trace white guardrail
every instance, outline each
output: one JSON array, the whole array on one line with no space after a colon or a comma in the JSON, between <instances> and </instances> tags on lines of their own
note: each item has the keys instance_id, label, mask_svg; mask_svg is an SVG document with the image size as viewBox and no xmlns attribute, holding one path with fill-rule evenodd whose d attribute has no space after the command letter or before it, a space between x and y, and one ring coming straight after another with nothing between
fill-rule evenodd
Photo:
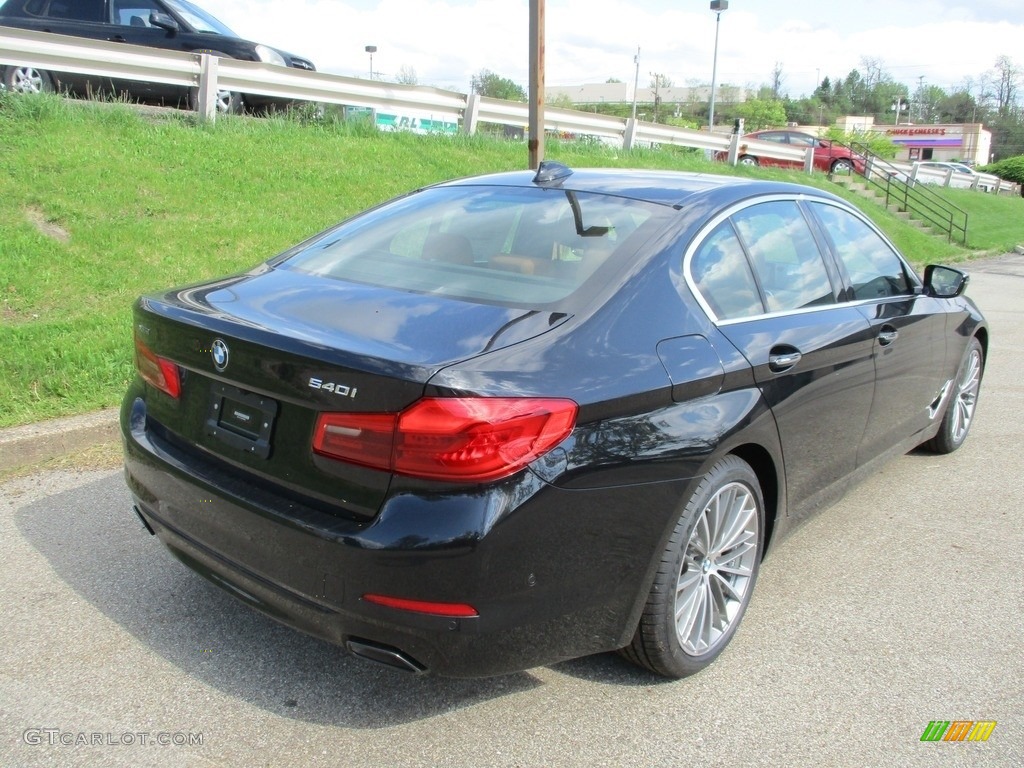
<instances>
[{"instance_id":1,"label":"white guardrail","mask_svg":"<svg viewBox=\"0 0 1024 768\"><path fill-rule=\"evenodd\" d=\"M198 89L198 110L205 119L216 120L215 95L219 89L279 98L368 108L385 113L409 113L442 122L461 123L463 132L473 134L480 123L503 124L525 129L529 121L528 104L457 93L434 88L393 84L238 60L0 27L0 65L26 65L55 72L72 72L114 79L156 82ZM719 152L735 164L737 137L691 130L573 110L545 108L546 130L603 138L625 148L655 144L669 144ZM772 142L751 142L762 156L804 162L810 170L809 154Z\"/></svg>"},{"instance_id":2,"label":"white guardrail","mask_svg":"<svg viewBox=\"0 0 1024 768\"><path fill-rule=\"evenodd\" d=\"M198 89L197 111L206 120L216 120L215 97L219 89L286 99L368 108L387 114L410 114L418 118L458 125L468 134L475 133L480 123L503 124L525 129L529 121L529 107L526 103L505 101L472 94L468 96L436 88L385 83L247 61L0 27L0 65L26 65L55 72L72 72L114 79L156 82ZM749 139L734 134L712 133L561 108L544 108L545 130L595 137L629 150L634 147L666 144L706 150L733 165L737 164L741 139L746 153L760 157L802 163L807 174L813 172L813 150ZM942 183L946 186L973 186L969 176L906 165L905 174L921 183ZM995 192L1016 190L1016 185L982 174L980 188L990 187Z\"/></svg>"}]
</instances>

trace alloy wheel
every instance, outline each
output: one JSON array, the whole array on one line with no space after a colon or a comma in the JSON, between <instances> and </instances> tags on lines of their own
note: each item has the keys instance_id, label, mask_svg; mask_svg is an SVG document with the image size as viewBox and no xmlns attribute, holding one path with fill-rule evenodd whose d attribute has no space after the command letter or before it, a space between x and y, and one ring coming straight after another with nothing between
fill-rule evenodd
<instances>
[{"instance_id":1,"label":"alloy wheel","mask_svg":"<svg viewBox=\"0 0 1024 768\"><path fill-rule=\"evenodd\" d=\"M963 440L970 426L976 406L980 386L981 372L981 353L976 349L972 349L963 367L957 383L956 398L952 405L954 409L952 429L953 440L958 443Z\"/></svg>"},{"instance_id":2,"label":"alloy wheel","mask_svg":"<svg viewBox=\"0 0 1024 768\"><path fill-rule=\"evenodd\" d=\"M26 94L37 94L45 91L45 82L43 73L33 67L25 66L14 67L10 79L10 88L14 91Z\"/></svg>"},{"instance_id":3,"label":"alloy wheel","mask_svg":"<svg viewBox=\"0 0 1024 768\"><path fill-rule=\"evenodd\" d=\"M719 489L703 510L690 536L677 580L675 602L675 621L677 637L685 653L694 656L706 654L715 647L741 613L751 588L758 555L759 517L756 496L744 483L732 482Z\"/></svg>"}]
</instances>

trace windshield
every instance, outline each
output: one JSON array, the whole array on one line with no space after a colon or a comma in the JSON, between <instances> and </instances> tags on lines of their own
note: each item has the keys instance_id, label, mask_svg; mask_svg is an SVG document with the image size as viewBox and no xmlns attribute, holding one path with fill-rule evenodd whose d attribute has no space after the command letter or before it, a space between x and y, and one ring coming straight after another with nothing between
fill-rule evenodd
<instances>
[{"instance_id":1,"label":"windshield","mask_svg":"<svg viewBox=\"0 0 1024 768\"><path fill-rule=\"evenodd\" d=\"M232 37L239 37L236 33L214 17L186 0L164 0L167 4L191 26L198 32L215 34Z\"/></svg>"},{"instance_id":2,"label":"windshield","mask_svg":"<svg viewBox=\"0 0 1024 768\"><path fill-rule=\"evenodd\" d=\"M614 254L633 250L628 242L638 243L662 216L671 214L670 208L621 198L553 189L474 186L431 188L398 200L340 225L281 263L282 267L332 278L405 290L515 306L547 306L578 290Z\"/></svg>"}]
</instances>

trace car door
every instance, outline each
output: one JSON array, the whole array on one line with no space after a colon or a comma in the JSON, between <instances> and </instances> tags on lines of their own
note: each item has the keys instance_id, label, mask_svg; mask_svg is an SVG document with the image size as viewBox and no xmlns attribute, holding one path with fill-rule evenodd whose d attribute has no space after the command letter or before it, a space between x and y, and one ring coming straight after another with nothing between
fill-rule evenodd
<instances>
[{"instance_id":1,"label":"car door","mask_svg":"<svg viewBox=\"0 0 1024 768\"><path fill-rule=\"evenodd\" d=\"M856 468L858 446L867 421L874 387L873 345L868 321L857 307L837 301L837 275L831 262L824 259L805 214L793 199L780 198L745 205L724 217L693 251L688 263L688 278L723 335L747 358L761 392L775 416L784 455L787 490L791 510L798 514L802 505Z\"/></svg>"},{"instance_id":2,"label":"car door","mask_svg":"<svg viewBox=\"0 0 1024 768\"><path fill-rule=\"evenodd\" d=\"M151 20L153 13L168 14L168 8L156 0L112 0L110 8L110 22L107 40L146 47L174 50L183 50L182 38L187 34L183 31L172 31L154 25ZM155 82L125 81L113 81L116 92L128 92L139 99L182 99L186 90L179 87Z\"/></svg>"},{"instance_id":3,"label":"car door","mask_svg":"<svg viewBox=\"0 0 1024 768\"><path fill-rule=\"evenodd\" d=\"M760 141L768 141L780 144L788 144L788 135L786 131L766 131L753 137ZM758 162L761 166L768 167L794 167L798 164L782 159L758 156Z\"/></svg>"},{"instance_id":4,"label":"car door","mask_svg":"<svg viewBox=\"0 0 1024 768\"><path fill-rule=\"evenodd\" d=\"M26 6L25 14L17 17L17 26L28 30L93 39L104 39L106 35L105 14L106 0L50 0L49 4L38 2ZM103 87L103 80L96 76L67 72L53 71L56 89L80 95L101 91Z\"/></svg>"},{"instance_id":5,"label":"car door","mask_svg":"<svg viewBox=\"0 0 1024 768\"><path fill-rule=\"evenodd\" d=\"M946 382L944 378L946 315L943 301L922 294L920 282L894 249L867 221L846 208L826 203L813 202L807 205L822 228L843 274L848 299L865 317L872 329L873 357L876 371L875 388L870 414L859 451L858 464L866 462L926 427L936 415Z\"/></svg>"}]
</instances>

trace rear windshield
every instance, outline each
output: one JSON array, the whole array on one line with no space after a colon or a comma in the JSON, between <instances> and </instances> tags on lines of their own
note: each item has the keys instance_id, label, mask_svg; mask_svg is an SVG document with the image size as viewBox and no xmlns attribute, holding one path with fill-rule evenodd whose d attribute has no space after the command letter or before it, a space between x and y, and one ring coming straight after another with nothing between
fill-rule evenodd
<instances>
[{"instance_id":1,"label":"rear windshield","mask_svg":"<svg viewBox=\"0 0 1024 768\"><path fill-rule=\"evenodd\" d=\"M555 189L462 186L428 189L393 202L338 226L280 264L286 268L343 280L491 303L537 306L557 303L578 289L617 252L627 252L668 209L663 206L616 197Z\"/></svg>"}]
</instances>

